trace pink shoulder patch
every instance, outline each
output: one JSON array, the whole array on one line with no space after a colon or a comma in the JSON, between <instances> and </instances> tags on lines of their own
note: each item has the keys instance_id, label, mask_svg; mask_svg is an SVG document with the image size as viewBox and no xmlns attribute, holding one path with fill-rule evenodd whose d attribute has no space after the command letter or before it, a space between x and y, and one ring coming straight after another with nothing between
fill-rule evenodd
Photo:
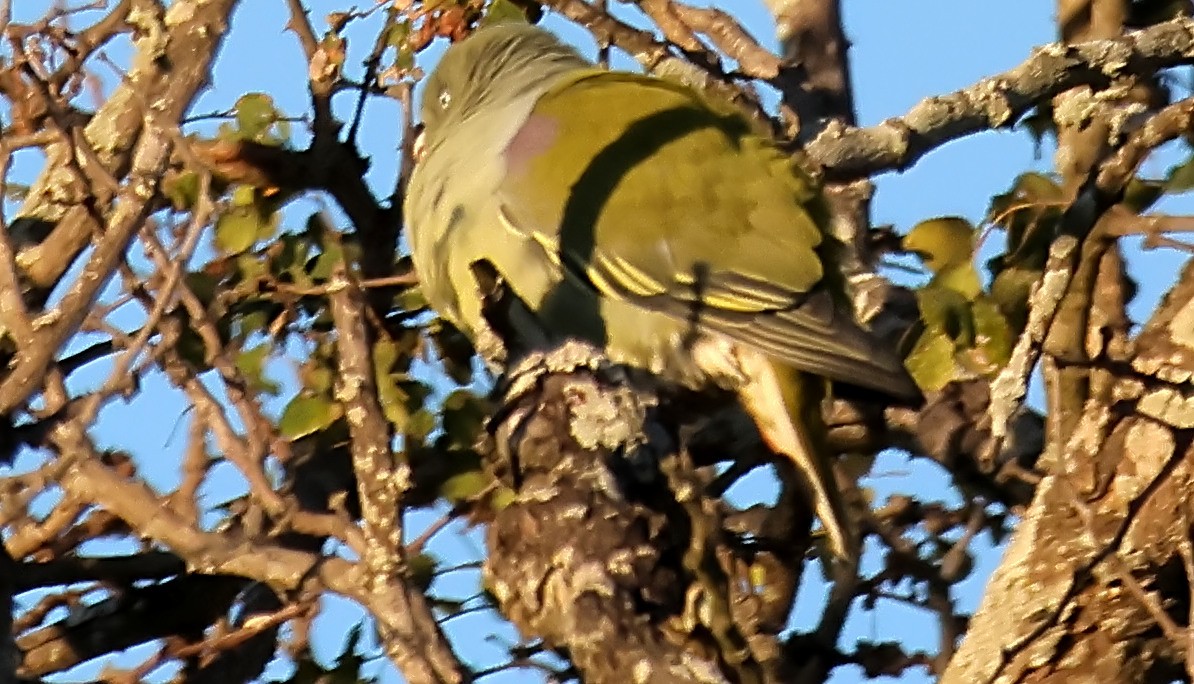
<instances>
[{"instance_id":1,"label":"pink shoulder patch","mask_svg":"<svg viewBox=\"0 0 1194 684\"><path fill-rule=\"evenodd\" d=\"M535 159L548 150L559 135L559 124L553 117L542 115L532 114L511 140L504 152L507 168L507 177L515 177L526 173Z\"/></svg>"}]
</instances>

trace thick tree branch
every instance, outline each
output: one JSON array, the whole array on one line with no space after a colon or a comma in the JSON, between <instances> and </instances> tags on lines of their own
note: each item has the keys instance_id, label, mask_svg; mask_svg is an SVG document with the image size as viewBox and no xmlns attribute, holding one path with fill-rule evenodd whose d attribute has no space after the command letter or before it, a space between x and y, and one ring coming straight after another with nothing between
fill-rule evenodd
<instances>
[{"instance_id":1,"label":"thick tree branch","mask_svg":"<svg viewBox=\"0 0 1194 684\"><path fill-rule=\"evenodd\" d=\"M658 512L666 500L638 502L631 492L651 481L634 482L656 469L656 460L672 451L670 444L654 442L648 435L666 436L658 427L648 430L645 397L626 385L594 350L584 345L570 344L546 354L533 354L512 371L493 430L495 438L494 464L510 473L520 496L497 515L488 532L489 555L484 572L502 611L525 635L540 637L551 647L565 649L586 682L621 684L631 672L640 681L662 682L723 681L717 658L703 655L696 636L684 636L708 615L682 617L685 579L676 558L688 541L674 538L666 516ZM742 681L758 681L757 664L742 661L746 653L721 653L752 674Z\"/></svg>"},{"instance_id":2,"label":"thick tree branch","mask_svg":"<svg viewBox=\"0 0 1194 684\"><path fill-rule=\"evenodd\" d=\"M831 125L804 146L809 157L825 168L826 176L833 179L853 179L885 171L906 169L931 150L949 142L980 131L1002 129L1014 125L1021 116L1049 98L1082 85L1100 90L1125 77L1153 73L1169 67L1194 63L1194 19L1176 19L1116 38L1069 45L1057 43L1036 48L1028 59L1012 70L982 80L962 90L924 100L902 116L863 129L842 125Z\"/></svg>"}]
</instances>

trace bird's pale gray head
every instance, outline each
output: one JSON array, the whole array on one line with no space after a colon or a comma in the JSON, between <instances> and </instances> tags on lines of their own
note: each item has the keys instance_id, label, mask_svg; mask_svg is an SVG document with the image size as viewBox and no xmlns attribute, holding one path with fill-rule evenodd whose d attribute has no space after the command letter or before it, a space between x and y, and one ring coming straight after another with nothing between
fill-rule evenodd
<instances>
[{"instance_id":1,"label":"bird's pale gray head","mask_svg":"<svg viewBox=\"0 0 1194 684\"><path fill-rule=\"evenodd\" d=\"M551 33L531 25L520 23L504 23L480 29L471 36L449 48L427 81L422 103L421 116L428 140L436 140L444 128L465 120L483 108L492 108L550 84L551 79L563 72L590 64L571 47L562 43Z\"/></svg>"}]
</instances>

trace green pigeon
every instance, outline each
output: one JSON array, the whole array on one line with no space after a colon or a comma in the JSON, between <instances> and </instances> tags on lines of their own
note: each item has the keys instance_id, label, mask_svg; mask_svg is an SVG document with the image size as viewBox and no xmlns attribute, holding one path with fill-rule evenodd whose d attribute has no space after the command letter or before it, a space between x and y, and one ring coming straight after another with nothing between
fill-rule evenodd
<instances>
[{"instance_id":1,"label":"green pigeon","mask_svg":"<svg viewBox=\"0 0 1194 684\"><path fill-rule=\"evenodd\" d=\"M638 74L601 70L546 30L513 22L485 27L449 48L427 81L422 100L422 132L404 207L413 260L425 298L439 314L472 338L486 329L473 263L486 259L552 335L584 339L603 348L613 361L644 369L696 389L717 386L734 390L772 450L791 459L803 474L835 555L856 559L856 543L823 445L820 406L826 378L908 398L920 396L897 355L856 323L838 272L827 260L826 215L817 184L735 110L679 83Z\"/></svg>"}]
</instances>

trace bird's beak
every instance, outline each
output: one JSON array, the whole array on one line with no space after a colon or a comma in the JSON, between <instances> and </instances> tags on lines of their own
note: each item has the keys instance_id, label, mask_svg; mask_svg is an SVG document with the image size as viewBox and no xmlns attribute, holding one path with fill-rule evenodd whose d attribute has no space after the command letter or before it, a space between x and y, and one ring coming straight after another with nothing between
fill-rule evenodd
<instances>
[{"instance_id":1,"label":"bird's beak","mask_svg":"<svg viewBox=\"0 0 1194 684\"><path fill-rule=\"evenodd\" d=\"M420 124L414 129L417 133L413 143L412 150L413 159L415 164L420 163L426 152L426 129Z\"/></svg>"}]
</instances>

